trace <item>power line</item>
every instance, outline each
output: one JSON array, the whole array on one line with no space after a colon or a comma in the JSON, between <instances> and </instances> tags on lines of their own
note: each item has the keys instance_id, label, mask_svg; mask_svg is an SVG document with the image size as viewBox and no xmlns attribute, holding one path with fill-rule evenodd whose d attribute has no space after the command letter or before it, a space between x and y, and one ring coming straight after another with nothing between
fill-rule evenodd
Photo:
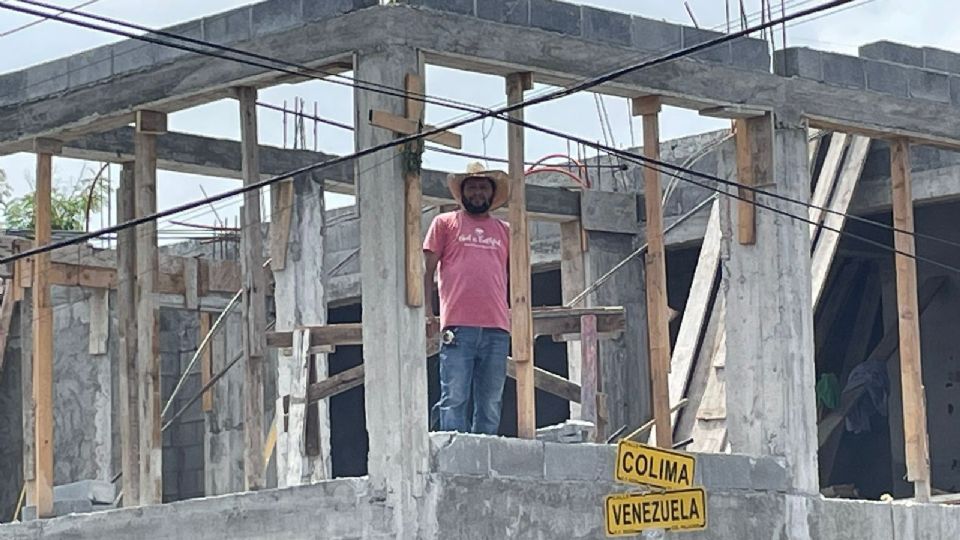
<instances>
[{"instance_id":1,"label":"power line","mask_svg":"<svg viewBox=\"0 0 960 540\"><path fill-rule=\"evenodd\" d=\"M204 205L268 186L285 179L405 144L488 117L501 117L507 113L533 105L543 103L595 87L632 72L659 65L744 36L763 28L846 4L854 0L833 0L822 5L792 14L781 20L769 21L757 27L749 28L733 34L729 34L659 57L616 69L604 74L532 99L492 110L476 112L473 117L459 120L412 135L407 135L354 153L300 168L287 173L221 193L207 199L184 204L96 231L78 236L72 239L48 244L3 259L0 263L6 263L71 245L85 242L102 234L117 231L172 215ZM168 43L146 36L129 36L143 40L195 52L188 47ZM96 29L95 25L48 14L44 16L69 23ZM36 10L1 4L1 8L37 14ZM109 32L127 36L123 31L104 29ZM37 3L30 0L19 0L28 3ZM225 57L225 59L243 62L237 59ZM399 96L407 96L401 92Z\"/></svg>"},{"instance_id":2,"label":"power line","mask_svg":"<svg viewBox=\"0 0 960 540\"><path fill-rule=\"evenodd\" d=\"M0 38L5 37L47 21L48 19L41 17L38 19L26 24L1 32L0 33ZM70 8L61 8L58 12L63 13L69 11L74 11L93 4L101 0L90 0Z\"/></svg>"}]
</instances>

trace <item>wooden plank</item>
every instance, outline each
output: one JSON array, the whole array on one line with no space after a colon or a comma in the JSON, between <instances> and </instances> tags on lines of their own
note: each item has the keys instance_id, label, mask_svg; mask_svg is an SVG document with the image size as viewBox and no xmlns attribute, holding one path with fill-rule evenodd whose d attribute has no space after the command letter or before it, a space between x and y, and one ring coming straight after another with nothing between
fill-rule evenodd
<instances>
[{"instance_id":1,"label":"wooden plank","mask_svg":"<svg viewBox=\"0 0 960 540\"><path fill-rule=\"evenodd\" d=\"M374 110L370 111L369 120L372 125L398 133L408 135L418 133L422 130L418 122L383 111ZM460 149L462 145L461 136L453 132L443 131L426 136L425 139L451 148ZM421 127L423 131L435 129L434 126L425 125Z\"/></svg>"},{"instance_id":2,"label":"wooden plank","mask_svg":"<svg viewBox=\"0 0 960 540\"><path fill-rule=\"evenodd\" d=\"M819 152L820 146L824 136L823 132L819 130L808 128L808 157L811 173L812 173L816 158Z\"/></svg>"},{"instance_id":3,"label":"wooden plank","mask_svg":"<svg viewBox=\"0 0 960 540\"><path fill-rule=\"evenodd\" d=\"M261 202L259 190L251 190L244 195L241 241L243 256L241 263L241 274L243 282L243 341L245 362L244 397L244 474L246 490L258 490L264 487L263 469L264 415L263 397L266 314L265 300L266 286L263 273L259 270L263 263L263 243L261 235ZM240 115L242 163L244 185L250 185L260 181L256 104L257 90L251 87L237 88Z\"/></svg>"},{"instance_id":4,"label":"wooden plank","mask_svg":"<svg viewBox=\"0 0 960 540\"><path fill-rule=\"evenodd\" d=\"M286 432L277 436L286 439L286 443L280 447L286 451L284 472L286 476L283 486L297 486L303 482L304 467L306 460L305 434L306 426L306 413L308 378L308 371L310 363L310 331L306 329L298 329L293 332L293 356L297 369L291 370L290 390Z\"/></svg>"},{"instance_id":5,"label":"wooden plank","mask_svg":"<svg viewBox=\"0 0 960 540\"><path fill-rule=\"evenodd\" d=\"M275 271L284 270L286 263L286 259L294 201L294 190L293 179L275 183L271 185L271 200L270 245L271 269Z\"/></svg>"},{"instance_id":6,"label":"wooden plank","mask_svg":"<svg viewBox=\"0 0 960 540\"><path fill-rule=\"evenodd\" d=\"M213 370L212 347L206 347L201 354L200 361L201 383L203 387L206 387L213 375ZM199 315L199 320L198 343L201 343L210 331L212 324L212 314L207 312L201 312ZM202 394L202 410L206 413L214 410L214 395L212 389L209 389Z\"/></svg>"},{"instance_id":7,"label":"wooden plank","mask_svg":"<svg viewBox=\"0 0 960 540\"><path fill-rule=\"evenodd\" d=\"M561 232L561 242L560 246L561 254L561 288L562 300L565 305L572 300L586 288L586 283L583 245L584 239L579 220L560 224ZM573 340L567 342L567 352L568 378L571 382L579 384L581 380L581 345L579 341ZM570 418L582 418L579 404L570 402ZM536 318L533 325L536 326Z\"/></svg>"},{"instance_id":8,"label":"wooden plank","mask_svg":"<svg viewBox=\"0 0 960 540\"><path fill-rule=\"evenodd\" d=\"M90 355L103 355L108 353L109 323L110 312L109 307L109 289L96 289L90 292L88 301L89 311L89 328L88 351Z\"/></svg>"},{"instance_id":9,"label":"wooden plank","mask_svg":"<svg viewBox=\"0 0 960 540\"><path fill-rule=\"evenodd\" d=\"M582 354L581 375L581 414L580 418L597 426L599 422L597 403L597 396L601 392L600 383L600 372L598 352L597 323L596 315L581 316L581 350ZM598 441L604 439L604 435L598 431L596 435Z\"/></svg>"},{"instance_id":10,"label":"wooden plank","mask_svg":"<svg viewBox=\"0 0 960 540\"><path fill-rule=\"evenodd\" d=\"M669 403L677 403L684 395L693 370L694 361L708 322L707 311L711 304L720 258L721 235L719 223L719 208L716 200L713 205L701 247L697 265L691 285L671 361L671 368L669 376ZM671 413L671 423L675 425L678 413Z\"/></svg>"},{"instance_id":11,"label":"wooden plank","mask_svg":"<svg viewBox=\"0 0 960 540\"><path fill-rule=\"evenodd\" d=\"M311 384L307 391L307 402L312 403L343 393L364 383L364 366L362 364L336 374L318 382Z\"/></svg>"},{"instance_id":12,"label":"wooden plank","mask_svg":"<svg viewBox=\"0 0 960 540\"><path fill-rule=\"evenodd\" d=\"M823 215L821 208L825 207L834 188L835 182L848 141L848 134L840 132L836 132L831 135L830 144L820 170L811 201L811 207L809 211L811 234L812 239L816 237Z\"/></svg>"},{"instance_id":13,"label":"wooden plank","mask_svg":"<svg viewBox=\"0 0 960 540\"><path fill-rule=\"evenodd\" d=\"M22 472L26 489L26 505L34 505L36 489L35 415L33 388L33 337L33 302L26 299L32 298L32 290L28 287L24 292L24 297L20 303L21 375L21 393L22 415L23 445ZM30 261L27 259L22 262Z\"/></svg>"},{"instance_id":14,"label":"wooden plank","mask_svg":"<svg viewBox=\"0 0 960 540\"><path fill-rule=\"evenodd\" d=\"M697 415L704 398L709 377L714 368L713 359L716 355L721 344L725 328L725 299L723 295L718 295L708 318L702 344L698 353L686 392L688 403L678 415L675 433L675 440L685 440L691 437L697 421Z\"/></svg>"},{"instance_id":15,"label":"wooden plank","mask_svg":"<svg viewBox=\"0 0 960 540\"><path fill-rule=\"evenodd\" d=\"M510 185L509 208L510 242L509 264L511 307L511 335L513 356L517 363L517 395L518 437L532 439L536 438L536 428L533 345L534 339L531 306L531 275L529 230L526 200L524 165L524 131L522 126L508 124L508 152ZM523 101L524 91L532 88L531 73L514 73L506 77L507 105L514 105ZM509 112L511 118L522 121L524 116L523 108Z\"/></svg>"},{"instance_id":16,"label":"wooden plank","mask_svg":"<svg viewBox=\"0 0 960 540\"><path fill-rule=\"evenodd\" d=\"M198 262L197 258L189 257L183 260L183 269L182 276L184 287L184 308L191 310L195 310L199 308L199 275Z\"/></svg>"},{"instance_id":17,"label":"wooden plank","mask_svg":"<svg viewBox=\"0 0 960 540\"><path fill-rule=\"evenodd\" d=\"M757 183L754 173L752 140L750 132L750 124L745 120L735 120L735 138L737 173L739 183L744 186L755 187ZM741 245L752 245L756 243L756 219L755 192L741 187L737 189L740 199L737 203L738 229L738 240Z\"/></svg>"},{"instance_id":18,"label":"wooden plank","mask_svg":"<svg viewBox=\"0 0 960 540\"><path fill-rule=\"evenodd\" d=\"M844 161L841 172L829 204L830 213L823 218L823 229L816 240L811 263L813 306L818 305L831 266L840 240L840 233L834 231L842 231L846 220L846 214L865 164L871 139L857 135L852 137Z\"/></svg>"},{"instance_id":19,"label":"wooden plank","mask_svg":"<svg viewBox=\"0 0 960 540\"><path fill-rule=\"evenodd\" d=\"M911 256L915 254L913 207L910 179L909 140L897 139L891 142L891 176L893 196L893 225L902 232L894 232L894 243L898 252L895 256L897 282L898 320L900 360L903 404L904 431L908 480L914 482L915 498L922 502L929 500L930 492L929 448L920 345L919 312L918 308L916 262Z\"/></svg>"},{"instance_id":20,"label":"wooden plank","mask_svg":"<svg viewBox=\"0 0 960 540\"><path fill-rule=\"evenodd\" d=\"M118 384L120 397L119 416L120 425L122 488L124 495L122 499L124 507L139 506L140 497L140 470L139 466L140 428L139 393L137 359L137 345L138 327L136 249L137 245L136 230L131 227L118 232L117 257L117 307L119 344L118 367ZM117 195L117 216L120 223L135 218L136 194L134 163L123 163Z\"/></svg>"},{"instance_id":21,"label":"wooden plank","mask_svg":"<svg viewBox=\"0 0 960 540\"><path fill-rule=\"evenodd\" d=\"M645 257L647 310L651 381L651 389L657 445L664 448L672 448L672 428L670 422L669 389L668 373L670 366L670 351L669 314L667 302L667 281L666 276L660 172L652 167L644 167L644 197L646 213L646 231L648 247ZM647 99L645 103L641 103L643 134L643 152L645 157L658 162L660 158L659 104Z\"/></svg>"},{"instance_id":22,"label":"wooden plank","mask_svg":"<svg viewBox=\"0 0 960 540\"><path fill-rule=\"evenodd\" d=\"M5 355L6 345L16 301L14 289L16 286L13 279L8 279L3 281L3 291L2 304L0 304L0 377L2 377Z\"/></svg>"},{"instance_id":23,"label":"wooden plank","mask_svg":"<svg viewBox=\"0 0 960 540\"><path fill-rule=\"evenodd\" d=\"M140 426L140 504L158 504L162 502L162 479L161 388L161 371L158 336L158 305L156 295L159 267L156 221L151 221L137 226L136 266L137 284L137 337ZM156 210L157 169L156 164L156 136L150 128L142 129L138 126L135 132L135 149L136 217L152 215ZM152 121L151 129L157 126Z\"/></svg>"},{"instance_id":24,"label":"wooden plank","mask_svg":"<svg viewBox=\"0 0 960 540\"><path fill-rule=\"evenodd\" d=\"M419 307L424 305L424 268L421 227L423 202L422 185L419 166L416 170L404 170L404 197L405 201L404 212L405 234L405 274L406 304L411 307ZM407 74L405 80L406 91L408 95L406 101L406 118L418 124L423 123L424 102L410 98L412 94L423 94L425 90L423 78L416 74ZM422 159L422 147L411 144L404 149L409 152L417 152L417 163Z\"/></svg>"},{"instance_id":25,"label":"wooden plank","mask_svg":"<svg viewBox=\"0 0 960 540\"><path fill-rule=\"evenodd\" d=\"M35 462L35 485L34 502L39 518L53 517L54 451L54 431L53 314L49 276L50 254L44 253L33 257L34 270L32 291L33 315L33 349L32 384L34 412ZM40 247L51 242L51 214L52 154L37 154L35 205L35 244Z\"/></svg>"}]
</instances>

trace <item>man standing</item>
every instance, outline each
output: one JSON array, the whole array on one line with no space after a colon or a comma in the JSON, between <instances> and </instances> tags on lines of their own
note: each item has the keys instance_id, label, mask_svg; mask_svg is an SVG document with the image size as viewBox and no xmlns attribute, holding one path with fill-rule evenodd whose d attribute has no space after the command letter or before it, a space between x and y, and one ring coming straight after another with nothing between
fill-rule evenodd
<instances>
[{"instance_id":1,"label":"man standing","mask_svg":"<svg viewBox=\"0 0 960 540\"><path fill-rule=\"evenodd\" d=\"M439 266L440 326L441 331L439 420L441 430L493 434L497 433L500 421L502 393L506 374L506 363L510 345L510 316L507 300L509 237L508 223L489 215L491 211L505 204L508 198L509 186L507 174L499 171L488 171L479 163L471 163L464 174L448 176L448 188L461 206L460 210L441 214L434 219L427 233L423 248L426 262L425 285L427 316L433 320L433 277ZM472 393L473 411L467 408Z\"/></svg>"}]
</instances>

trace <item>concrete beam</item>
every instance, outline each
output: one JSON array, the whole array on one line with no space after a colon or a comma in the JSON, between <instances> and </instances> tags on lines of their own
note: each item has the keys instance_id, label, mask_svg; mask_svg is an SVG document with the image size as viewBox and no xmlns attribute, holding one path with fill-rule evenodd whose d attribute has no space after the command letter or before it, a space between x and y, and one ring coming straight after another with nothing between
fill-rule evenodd
<instances>
[{"instance_id":1,"label":"concrete beam","mask_svg":"<svg viewBox=\"0 0 960 540\"><path fill-rule=\"evenodd\" d=\"M353 52L392 42L425 49L428 63L501 75L529 70L538 82L563 85L602 73L636 60L639 51L651 56L716 37L697 29L557 2L531 2L528 11L511 9L506 0L491 0L475 7L466 3L425 2L431 7L448 10L416 9L402 5L375 6L341 15L344 10L308 17L305 11L329 4L291 0L273 0L244 8L237 16L249 15L247 40L236 41L244 50L337 71L348 69L345 63ZM20 142L41 136L69 139L80 133L100 131L128 123L137 108L169 112L226 97L228 88L240 85L267 86L288 80L289 75L228 61L178 53L128 40L0 77L0 85L10 97L0 102L0 153L23 148ZM751 40L743 40L621 77L599 90L621 96L663 95L664 103L693 108L740 107L763 111L788 106L822 127L844 126L848 132L905 136L922 143L960 148L960 116L957 101L935 102L929 93L885 92L886 86L867 90L799 77L787 78L758 70L767 50ZM184 23L180 32L206 37L207 20ZM929 79L923 69L889 64L904 69L904 79ZM946 88L960 88L960 82L952 75ZM377 33L357 32L357 28L379 28ZM943 77L934 76L936 88L943 88ZM518 43L530 44L524 47L504 46ZM125 64L136 59L134 69Z\"/></svg>"},{"instance_id":2,"label":"concrete beam","mask_svg":"<svg viewBox=\"0 0 960 540\"><path fill-rule=\"evenodd\" d=\"M158 139L158 167L165 170L192 174L241 179L240 142L182 133L169 133ZM66 143L63 156L75 158L118 163L133 160L132 128L122 127L115 130L87 135ZM557 188L527 185L527 208L532 216L548 221L569 221L580 215L580 197L578 192ZM266 178L337 157L330 154L305 150L282 149L272 146L260 145L261 177ZM347 161L319 170L315 174L323 178L328 191L346 194L354 194L354 161ZM453 202L446 184L447 171L423 170L422 175L424 197L426 202L447 204Z\"/></svg>"}]
</instances>

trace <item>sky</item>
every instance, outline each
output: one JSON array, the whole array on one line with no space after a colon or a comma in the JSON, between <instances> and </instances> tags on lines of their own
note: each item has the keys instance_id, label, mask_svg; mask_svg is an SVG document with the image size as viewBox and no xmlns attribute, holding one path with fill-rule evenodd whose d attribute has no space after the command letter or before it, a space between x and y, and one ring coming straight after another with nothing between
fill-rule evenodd
<instances>
[{"instance_id":1,"label":"sky","mask_svg":"<svg viewBox=\"0 0 960 540\"><path fill-rule=\"evenodd\" d=\"M960 36L951 17L955 0L856 0L852 8L799 21L787 29L787 46L801 46L856 55L858 45L881 40L960 51ZM119 37L51 20L7 34L35 18L0 8L0 74L14 71L116 41ZM579 94L527 109L526 118L532 122L589 139L624 148L641 144L639 121L632 126L625 98L604 97L599 104L594 94ZM95 0L82 10L158 29L252 3L245 0ZM736 0L581 0L577 3L678 23L692 24L687 4L700 27L725 31L727 3L735 19L739 14ZM320 81L262 89L259 100L281 105L303 99L310 114L316 101L319 116L352 125L352 89ZM428 94L487 107L504 104L502 78L428 66L425 77ZM169 130L239 140L239 119L236 102L226 100L170 114ZM162 209L239 186L238 180L210 178L160 171L158 175L158 209ZM499 122L472 123L456 130L462 135L464 151L495 156L506 156L506 126ZM729 122L699 117L696 112L666 107L661 117L661 136L663 140L729 127ZM353 133L329 126L319 126L315 143L312 122L306 122L306 146L330 153L344 154L353 151ZM0 170L4 170L16 196L31 192L35 160L32 154L0 156ZM171 219L209 225L221 220L234 223L239 201L224 201ZM54 185L68 186L99 168L99 164L56 157L54 161ZM262 109L258 111L260 143L279 146L285 144L282 113ZM549 154L572 152L565 141L529 131L526 136L526 158L534 160ZM463 170L468 159L427 151L423 166L444 170ZM462 112L427 104L427 122L435 124L460 116ZM785 0L787 12L814 6L824 0ZM163 221L158 225L169 241L185 227ZM328 194L328 208L351 204L352 197ZM92 230L109 223L106 208L91 220ZM71 8L87 2L80 0L45 0L53 4ZM760 0L743 0L749 15L760 9ZM117 187L119 168L109 167L111 186ZM292 117L286 133L286 146L293 145ZM602 128L600 108L606 109L607 131ZM783 47L778 28L775 47ZM781 8L779 0L773 0L775 13ZM533 94L549 88L537 84Z\"/></svg>"}]
</instances>

